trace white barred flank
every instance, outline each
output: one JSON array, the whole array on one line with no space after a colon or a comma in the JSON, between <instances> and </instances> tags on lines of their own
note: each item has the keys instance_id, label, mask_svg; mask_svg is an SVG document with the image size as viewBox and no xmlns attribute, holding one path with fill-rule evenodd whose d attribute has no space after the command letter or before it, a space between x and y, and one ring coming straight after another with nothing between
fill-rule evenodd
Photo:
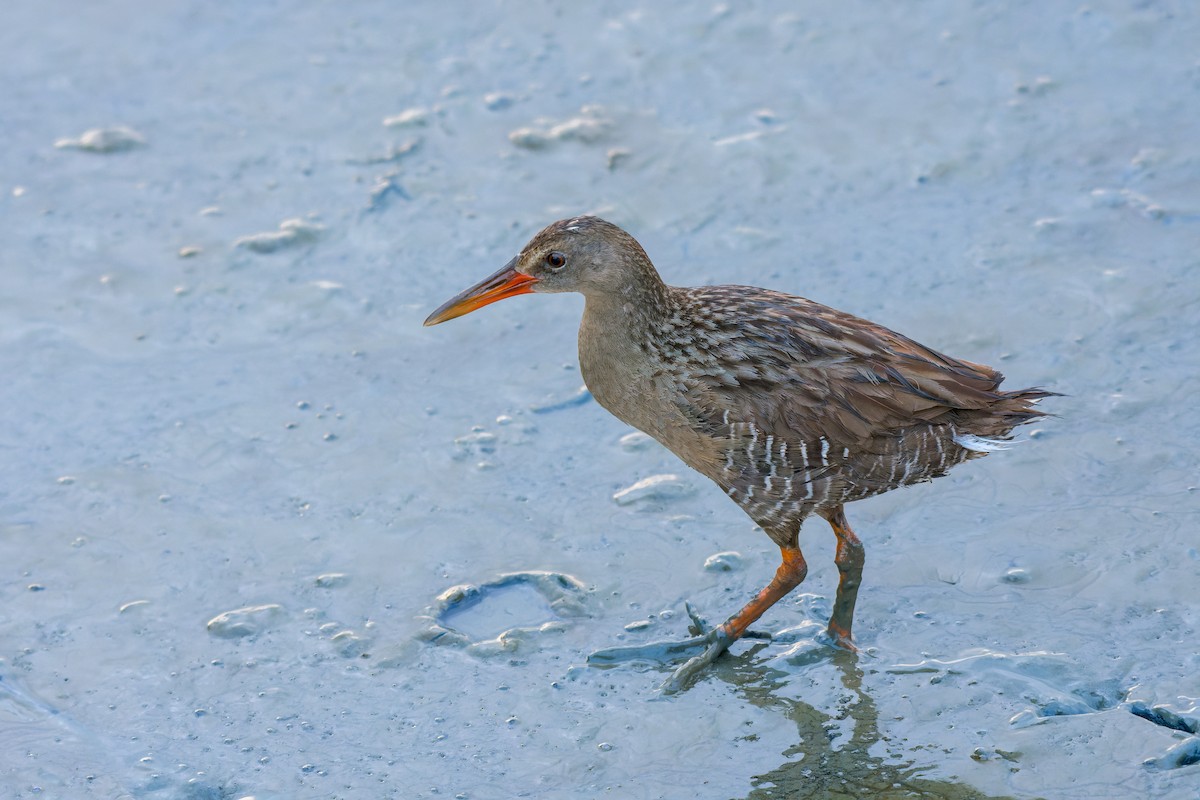
<instances>
[{"instance_id":1,"label":"white barred flank","mask_svg":"<svg viewBox=\"0 0 1200 800\"><path fill-rule=\"evenodd\" d=\"M876 439L875 444L861 451L825 435L805 440L784 437L750 420L737 420L736 412L722 410L719 417L728 432L724 444L721 481L728 495L762 526L790 525L819 509L880 494L889 490L930 480L977 454L1006 448L1006 441L961 432L950 426L932 426L912 429L892 437Z\"/></svg>"}]
</instances>

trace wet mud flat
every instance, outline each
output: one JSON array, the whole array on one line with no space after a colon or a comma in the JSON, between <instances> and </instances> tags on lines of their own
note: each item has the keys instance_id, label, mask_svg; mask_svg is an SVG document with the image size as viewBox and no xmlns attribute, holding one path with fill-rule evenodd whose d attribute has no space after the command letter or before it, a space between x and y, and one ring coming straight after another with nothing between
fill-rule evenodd
<instances>
[{"instance_id":1,"label":"wet mud flat","mask_svg":"<svg viewBox=\"0 0 1200 800\"><path fill-rule=\"evenodd\" d=\"M1200 186L1200 18L1187 8L1111 3L992 8L940 3L914 8L633 4L501 6L106 4L47 2L7 10L0 166L0 375L6 422L0 472L0 794L12 798L747 797L1106 798L1192 796L1199 786L1197 422ZM658 664L586 665L589 652L687 634L686 603L719 621L768 580L778 553L727 499L654 443L609 418L581 387L574 338L581 302L569 296L519 298L431 331L420 322L442 299L503 264L545 222L591 211L634 232L669 282L769 285L873 319L949 353L999 367L1012 384L1064 392L1021 443L928 484L847 507L868 550L853 656L818 641L836 585L832 534L816 519L800 535L810 576L759 623L774 639L742 641L690 690L668 698L657 692L669 669Z\"/></svg>"}]
</instances>

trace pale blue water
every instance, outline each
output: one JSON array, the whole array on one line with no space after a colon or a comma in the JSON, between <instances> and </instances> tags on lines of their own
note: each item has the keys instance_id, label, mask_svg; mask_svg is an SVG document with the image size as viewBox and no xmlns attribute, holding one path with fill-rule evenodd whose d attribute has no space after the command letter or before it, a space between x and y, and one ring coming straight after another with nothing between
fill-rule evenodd
<instances>
[{"instance_id":1,"label":"pale blue water","mask_svg":"<svg viewBox=\"0 0 1200 800\"><path fill-rule=\"evenodd\" d=\"M1200 268L1200 15L1186 5L1146 4L694 4L84 3L59 1L7 7L0 30L0 375L0 566L0 794L15 798L822 797L842 788L854 796L1120 798L1194 795L1200 782L1191 734L1130 712L1165 705L1157 719L1187 718L1200 694L1196 599ZM810 640L836 584L832 535L815 519L801 537L812 570L801 592L763 618L767 629L796 629L780 643L743 643L693 690L660 701L658 669L581 667L592 649L685 633L684 599L719 620L771 577L777 553L724 496L659 448L622 446L627 430L577 391L578 297L520 297L431 330L419 324L443 300L498 268L544 223L581 212L600 213L635 233L671 283L754 283L804 295L886 324L941 350L1002 368L1013 386L1041 385L1065 393L1022 445L963 467L947 479L848 508L868 553L855 630L864 651L857 663ZM445 588L521 570L558 570L587 584L591 616L485 656L419 642L420 615ZM690 494L622 506L611 495L647 477L674 473L694 486ZM248 636L216 635L206 625L224 612L260 607ZM486 627L543 621L537 605L484 607ZM742 557L734 571L705 571L708 556L733 550Z\"/></svg>"}]
</instances>

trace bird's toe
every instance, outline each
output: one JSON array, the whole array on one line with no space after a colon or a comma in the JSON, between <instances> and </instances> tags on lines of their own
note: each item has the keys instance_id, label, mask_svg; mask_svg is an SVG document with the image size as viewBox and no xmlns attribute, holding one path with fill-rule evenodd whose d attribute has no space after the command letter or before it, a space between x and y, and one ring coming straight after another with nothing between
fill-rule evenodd
<instances>
[{"instance_id":1,"label":"bird's toe","mask_svg":"<svg viewBox=\"0 0 1200 800\"><path fill-rule=\"evenodd\" d=\"M676 669L671 676L659 689L665 694L674 694L690 686L704 669L713 663L730 646L730 641L726 637L717 636L703 652L693 657Z\"/></svg>"},{"instance_id":2,"label":"bird's toe","mask_svg":"<svg viewBox=\"0 0 1200 800\"><path fill-rule=\"evenodd\" d=\"M853 653L859 652L857 646L853 643L850 631L831 621L827 627L826 634L831 644Z\"/></svg>"},{"instance_id":3,"label":"bird's toe","mask_svg":"<svg viewBox=\"0 0 1200 800\"><path fill-rule=\"evenodd\" d=\"M720 637L720 629L713 629L704 634L681 640L660 640L639 645L621 646L600 649L590 654L587 659L589 664L603 665L634 661L665 663L695 653L704 651Z\"/></svg>"}]
</instances>

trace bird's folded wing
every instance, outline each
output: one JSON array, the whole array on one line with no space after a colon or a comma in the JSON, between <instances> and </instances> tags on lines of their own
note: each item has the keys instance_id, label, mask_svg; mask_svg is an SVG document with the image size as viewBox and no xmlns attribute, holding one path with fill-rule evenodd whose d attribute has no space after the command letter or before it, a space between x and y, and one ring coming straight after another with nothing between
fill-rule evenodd
<instances>
[{"instance_id":1,"label":"bird's folded wing","mask_svg":"<svg viewBox=\"0 0 1200 800\"><path fill-rule=\"evenodd\" d=\"M704 342L704 352L695 352L698 363L681 386L680 405L712 431L733 435L728 423L752 421L766 435L813 442L823 435L834 450L868 447L871 439L923 423L953 423L959 413L988 407L996 401L1001 374L987 367L945 356L884 327L805 299L749 287L705 287L701 301L710 309L717 303L725 313L718 315L722 322Z\"/></svg>"}]
</instances>

